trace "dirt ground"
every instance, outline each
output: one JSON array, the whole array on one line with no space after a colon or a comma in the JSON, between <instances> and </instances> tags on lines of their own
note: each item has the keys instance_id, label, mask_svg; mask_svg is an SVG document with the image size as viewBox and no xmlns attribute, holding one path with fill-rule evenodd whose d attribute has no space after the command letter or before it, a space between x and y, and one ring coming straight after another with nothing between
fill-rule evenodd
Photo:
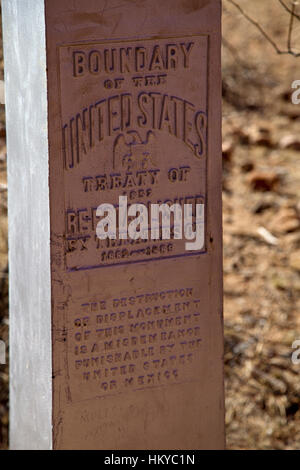
<instances>
[{"instance_id":1,"label":"dirt ground","mask_svg":"<svg viewBox=\"0 0 300 470\"><path fill-rule=\"evenodd\" d=\"M292 365L292 342L300 338L300 238L300 105L291 104L291 83L300 78L300 57L276 53L255 25L249 23L229 0L223 0L223 158L224 170L223 193L224 221L224 297L226 418L227 449L300 449L300 365ZM0 338L8 342L7 208L5 131L4 110L0 109ZM235 0L243 9L262 26L281 49L286 50L290 16L278 0ZM8 366L0 366L0 449L7 449ZM295 17L291 41L295 52L300 52L300 21ZM3 74L3 58L0 52L0 79ZM285 0L285 4L290 8L291 0Z\"/></svg>"}]
</instances>

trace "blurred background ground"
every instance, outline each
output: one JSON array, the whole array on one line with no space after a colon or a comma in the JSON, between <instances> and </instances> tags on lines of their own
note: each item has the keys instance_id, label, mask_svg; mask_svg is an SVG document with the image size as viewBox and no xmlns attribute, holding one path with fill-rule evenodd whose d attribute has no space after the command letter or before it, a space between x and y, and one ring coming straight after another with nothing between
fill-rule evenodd
<instances>
[{"instance_id":1,"label":"blurred background ground","mask_svg":"<svg viewBox=\"0 0 300 470\"><path fill-rule=\"evenodd\" d=\"M223 0L223 144L224 270L225 366L227 449L300 449L300 365L293 365L291 359L293 341L300 338L300 158L300 105L291 104L291 83L300 78L300 59L287 55L278 55L256 27L248 22L229 0ZM4 108L0 105L0 338L8 343L7 208L5 128ZM281 49L286 49L290 17L278 0L235 0L241 7L264 28ZM7 448L8 402L8 368L0 365L0 449ZM300 21L294 20L292 42L295 52L300 52ZM3 58L0 51L0 79L3 79ZM291 7L291 0L285 0L285 5ZM300 5L296 11L300 14Z\"/></svg>"}]
</instances>

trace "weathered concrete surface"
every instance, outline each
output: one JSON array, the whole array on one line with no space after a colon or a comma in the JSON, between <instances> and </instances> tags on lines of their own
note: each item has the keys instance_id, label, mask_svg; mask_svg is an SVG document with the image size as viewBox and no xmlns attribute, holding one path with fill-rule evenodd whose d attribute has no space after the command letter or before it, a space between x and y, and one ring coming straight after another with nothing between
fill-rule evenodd
<instances>
[{"instance_id":1,"label":"weathered concrete surface","mask_svg":"<svg viewBox=\"0 0 300 470\"><path fill-rule=\"evenodd\" d=\"M52 445L51 318L50 267L50 232L49 209L47 101L44 0L2 0L2 11L4 40L8 169L9 253L10 297L10 449L49 449Z\"/></svg>"}]
</instances>

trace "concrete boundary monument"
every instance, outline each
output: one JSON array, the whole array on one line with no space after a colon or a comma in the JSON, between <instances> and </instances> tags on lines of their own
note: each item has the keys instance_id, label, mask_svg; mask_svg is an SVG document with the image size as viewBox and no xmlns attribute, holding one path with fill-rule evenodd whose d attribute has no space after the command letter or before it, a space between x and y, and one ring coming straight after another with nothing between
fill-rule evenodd
<instances>
[{"instance_id":1,"label":"concrete boundary monument","mask_svg":"<svg viewBox=\"0 0 300 470\"><path fill-rule=\"evenodd\" d=\"M214 0L2 0L7 124L10 291L10 448L20 449L224 449L221 182L221 1ZM120 215L119 196L126 196L130 204L168 204L190 205L195 215L198 204L204 207L204 243L195 251L186 251L184 239L175 238L172 229L168 240L159 234L155 240L145 234L129 240L121 237L101 239L97 237L98 205L111 204Z\"/></svg>"}]
</instances>

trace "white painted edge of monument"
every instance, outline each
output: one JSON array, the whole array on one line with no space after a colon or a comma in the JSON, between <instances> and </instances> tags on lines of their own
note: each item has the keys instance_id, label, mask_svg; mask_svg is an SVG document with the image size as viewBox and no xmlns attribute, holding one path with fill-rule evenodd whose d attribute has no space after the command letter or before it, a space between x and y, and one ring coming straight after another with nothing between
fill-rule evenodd
<instances>
[{"instance_id":1,"label":"white painted edge of monument","mask_svg":"<svg viewBox=\"0 0 300 470\"><path fill-rule=\"evenodd\" d=\"M10 310L10 449L52 449L52 396L51 297L50 270L50 244L48 146L47 103L46 46L44 0L2 0L3 33L4 43L6 114L7 124L9 240Z\"/></svg>"}]
</instances>

